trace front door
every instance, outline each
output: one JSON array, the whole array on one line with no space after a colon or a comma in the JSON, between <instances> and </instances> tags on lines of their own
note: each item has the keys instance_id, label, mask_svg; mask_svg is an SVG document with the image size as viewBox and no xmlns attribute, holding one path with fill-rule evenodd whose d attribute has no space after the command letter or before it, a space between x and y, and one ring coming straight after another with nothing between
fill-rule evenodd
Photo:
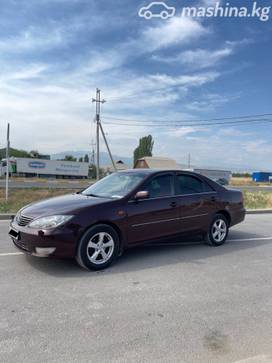
<instances>
[{"instance_id":1,"label":"front door","mask_svg":"<svg viewBox=\"0 0 272 363\"><path fill-rule=\"evenodd\" d=\"M149 197L143 200L135 201L132 200L128 202L128 207L127 211L128 219L128 242L131 244L141 243L145 241L151 240L176 234L179 228L178 211L174 189L174 173L162 173L155 176L143 186L142 185L141 190L145 190L149 192Z\"/></svg>"}]
</instances>

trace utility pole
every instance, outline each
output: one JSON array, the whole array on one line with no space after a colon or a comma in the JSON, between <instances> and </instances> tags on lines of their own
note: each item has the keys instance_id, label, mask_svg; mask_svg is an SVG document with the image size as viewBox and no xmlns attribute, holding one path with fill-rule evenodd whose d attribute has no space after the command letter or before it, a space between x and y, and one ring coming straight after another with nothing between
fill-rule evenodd
<instances>
[{"instance_id":1,"label":"utility pole","mask_svg":"<svg viewBox=\"0 0 272 363\"><path fill-rule=\"evenodd\" d=\"M105 103L106 102L105 100L101 100L100 93L100 91L97 87L96 94L96 98L91 101L96 103L96 146L97 150L96 161L96 169L97 167L96 175L96 179L99 180L100 173L99 172L100 167L99 142L99 135L100 125L99 127L100 121L100 109L101 103Z\"/></svg>"},{"instance_id":2,"label":"utility pole","mask_svg":"<svg viewBox=\"0 0 272 363\"><path fill-rule=\"evenodd\" d=\"M101 122L98 124L100 125L100 129L102 134L107 148L112 164L115 171L117 171L117 169L115 163L113 159L113 157L110 150L105 134L103 129L102 126Z\"/></svg>"},{"instance_id":3,"label":"utility pole","mask_svg":"<svg viewBox=\"0 0 272 363\"><path fill-rule=\"evenodd\" d=\"M7 136L6 153L6 193L5 198L6 196L6 201L8 201L9 191L9 152L10 142L9 138L10 132L10 125L8 122L7 129Z\"/></svg>"},{"instance_id":4,"label":"utility pole","mask_svg":"<svg viewBox=\"0 0 272 363\"><path fill-rule=\"evenodd\" d=\"M99 144L99 135L100 129L104 139L109 155L113 165L115 172L116 170L116 166L113 159L107 140L101 124L100 114L101 108L101 102L102 104L106 102L103 98L101 101L101 92L97 87L96 94L96 98L91 101L96 103L96 158L97 178L95 179L99 180L100 159L99 151L100 153Z\"/></svg>"},{"instance_id":5,"label":"utility pole","mask_svg":"<svg viewBox=\"0 0 272 363\"><path fill-rule=\"evenodd\" d=\"M94 165L95 163L95 153L94 149L95 145L94 141L92 139L91 147L92 145L92 148L90 160L90 164Z\"/></svg>"}]
</instances>

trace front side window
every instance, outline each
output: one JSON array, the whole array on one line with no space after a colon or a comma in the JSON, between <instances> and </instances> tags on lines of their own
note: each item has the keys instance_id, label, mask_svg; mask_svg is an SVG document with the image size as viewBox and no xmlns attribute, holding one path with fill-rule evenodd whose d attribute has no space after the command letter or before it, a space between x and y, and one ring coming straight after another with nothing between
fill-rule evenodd
<instances>
[{"instance_id":1,"label":"front side window","mask_svg":"<svg viewBox=\"0 0 272 363\"><path fill-rule=\"evenodd\" d=\"M179 174L181 175L177 175L177 187L176 194L180 195L193 194L201 193L209 191L213 191L212 190L208 185L197 178L189 175L185 175Z\"/></svg>"},{"instance_id":2,"label":"front side window","mask_svg":"<svg viewBox=\"0 0 272 363\"><path fill-rule=\"evenodd\" d=\"M166 174L164 175L154 177L147 185L146 184L145 190L149 192L149 197L152 198L157 198L161 197L170 196L172 195L172 184L173 176L170 174Z\"/></svg>"},{"instance_id":3,"label":"front side window","mask_svg":"<svg viewBox=\"0 0 272 363\"><path fill-rule=\"evenodd\" d=\"M141 173L125 173L115 173L102 179L93 185L83 191L82 194L97 197L114 198L118 199L124 197L130 192L144 179L145 175Z\"/></svg>"}]
</instances>

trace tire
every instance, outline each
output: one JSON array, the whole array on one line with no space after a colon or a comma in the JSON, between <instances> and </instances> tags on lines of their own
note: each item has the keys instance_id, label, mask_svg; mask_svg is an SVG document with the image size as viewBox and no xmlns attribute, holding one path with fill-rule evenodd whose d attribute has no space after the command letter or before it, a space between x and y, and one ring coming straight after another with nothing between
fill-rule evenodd
<instances>
[{"instance_id":1,"label":"tire","mask_svg":"<svg viewBox=\"0 0 272 363\"><path fill-rule=\"evenodd\" d=\"M76 259L79 265L86 269L91 270L101 270L109 266L116 258L118 256L120 244L118 233L111 226L104 224L100 224L92 227L84 234L79 243L77 250Z\"/></svg>"},{"instance_id":2,"label":"tire","mask_svg":"<svg viewBox=\"0 0 272 363\"><path fill-rule=\"evenodd\" d=\"M220 214L216 214L211 223L209 227L209 231L207 233L204 237L205 242L209 245L212 246L216 246L214 247L220 246L225 243L226 240L228 235L229 229L229 224L227 220L224 215Z\"/></svg>"}]
</instances>

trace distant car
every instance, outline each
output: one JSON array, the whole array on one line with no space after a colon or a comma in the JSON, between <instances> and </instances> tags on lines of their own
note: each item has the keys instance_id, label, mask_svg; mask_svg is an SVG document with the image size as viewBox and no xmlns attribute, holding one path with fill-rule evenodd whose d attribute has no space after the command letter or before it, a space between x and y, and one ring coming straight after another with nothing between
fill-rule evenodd
<instances>
[{"instance_id":1,"label":"distant car","mask_svg":"<svg viewBox=\"0 0 272 363\"><path fill-rule=\"evenodd\" d=\"M220 178L217 180L217 184L218 182L219 184L224 186L229 184L228 180L224 178Z\"/></svg>"},{"instance_id":2,"label":"distant car","mask_svg":"<svg viewBox=\"0 0 272 363\"><path fill-rule=\"evenodd\" d=\"M134 169L111 174L79 193L61 196L34 203L22 208L11 222L9 234L14 244L22 251L33 256L44 257L76 258L79 264L88 269L98 270L108 266L127 248L175 236L185 235L201 235L210 246L220 246L225 242L230 227L243 221L245 216L242 192L234 190L228 190L204 176L188 171L161 171L149 169Z\"/></svg>"},{"instance_id":3,"label":"distant car","mask_svg":"<svg viewBox=\"0 0 272 363\"><path fill-rule=\"evenodd\" d=\"M146 19L156 18L167 19L174 16L175 14L175 8L169 6L163 2L153 2L148 5L149 6L143 7L139 10L138 14L140 17L144 17Z\"/></svg>"}]
</instances>

